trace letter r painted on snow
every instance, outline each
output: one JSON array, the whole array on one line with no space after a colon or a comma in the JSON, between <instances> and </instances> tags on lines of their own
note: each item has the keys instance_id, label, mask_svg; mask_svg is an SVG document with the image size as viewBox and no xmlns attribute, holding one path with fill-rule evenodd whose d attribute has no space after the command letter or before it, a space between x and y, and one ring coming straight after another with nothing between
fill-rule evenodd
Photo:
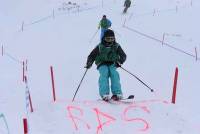
<instances>
[{"instance_id":1,"label":"letter r painted on snow","mask_svg":"<svg viewBox=\"0 0 200 134\"><path fill-rule=\"evenodd\" d=\"M82 119L78 117L73 115L72 113L72 109L73 110L79 111L81 116L83 116L83 110L81 108L73 106L68 106L67 108L69 116L69 119L70 117L76 130L78 130L78 125L76 124L78 124L75 120L81 121L83 123L87 126L87 129L90 129L90 125L87 123L85 123L87 122Z\"/></svg>"}]
</instances>

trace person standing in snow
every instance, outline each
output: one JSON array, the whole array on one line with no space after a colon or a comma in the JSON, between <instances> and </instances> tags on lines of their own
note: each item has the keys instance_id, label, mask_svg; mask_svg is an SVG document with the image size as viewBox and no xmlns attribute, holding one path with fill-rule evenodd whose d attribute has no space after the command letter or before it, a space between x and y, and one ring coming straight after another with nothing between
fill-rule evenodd
<instances>
[{"instance_id":1,"label":"person standing in snow","mask_svg":"<svg viewBox=\"0 0 200 134\"><path fill-rule=\"evenodd\" d=\"M97 70L98 70L100 74L99 79L99 93L101 97L104 101L109 101L110 97L109 95L110 91L109 82L109 77L111 81L111 91L113 95L112 95L111 99L115 100L119 100L123 98L121 87L119 74L117 70L117 67L121 67L121 65L125 62L126 58L126 55L119 44L116 42L114 33L112 30L108 29L104 34L101 41L92 51L89 55L87 59L87 62L85 68L89 69L92 65L94 61L97 66Z\"/></svg>"},{"instance_id":2,"label":"person standing in snow","mask_svg":"<svg viewBox=\"0 0 200 134\"><path fill-rule=\"evenodd\" d=\"M101 33L100 38L101 40L106 30L108 30L109 26L110 28L112 24L110 20L106 18L106 15L103 15L103 16L99 23L98 28L99 30L101 27Z\"/></svg>"},{"instance_id":3,"label":"person standing in snow","mask_svg":"<svg viewBox=\"0 0 200 134\"><path fill-rule=\"evenodd\" d=\"M131 4L131 0L125 0L124 5L125 9L124 7L123 13L126 13Z\"/></svg>"}]
</instances>

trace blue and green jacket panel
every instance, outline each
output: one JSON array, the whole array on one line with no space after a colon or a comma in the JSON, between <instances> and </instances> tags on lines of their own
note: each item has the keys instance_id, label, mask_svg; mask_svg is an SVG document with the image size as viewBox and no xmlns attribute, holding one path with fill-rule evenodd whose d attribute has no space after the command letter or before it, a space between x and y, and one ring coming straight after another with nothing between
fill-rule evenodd
<instances>
[{"instance_id":1,"label":"blue and green jacket panel","mask_svg":"<svg viewBox=\"0 0 200 134\"><path fill-rule=\"evenodd\" d=\"M123 64L124 63L126 59L126 55L119 44L117 43L115 43L110 46L106 46L105 44L101 43L97 45L92 51L89 55L87 59L87 65L92 65L94 61L97 66L97 68L102 65L110 65L115 63L118 62L121 64Z\"/></svg>"},{"instance_id":2,"label":"blue and green jacket panel","mask_svg":"<svg viewBox=\"0 0 200 134\"><path fill-rule=\"evenodd\" d=\"M107 28L111 27L112 24L110 20L108 19L101 19L101 21L99 23L99 27L100 27L104 29L109 29Z\"/></svg>"}]
</instances>

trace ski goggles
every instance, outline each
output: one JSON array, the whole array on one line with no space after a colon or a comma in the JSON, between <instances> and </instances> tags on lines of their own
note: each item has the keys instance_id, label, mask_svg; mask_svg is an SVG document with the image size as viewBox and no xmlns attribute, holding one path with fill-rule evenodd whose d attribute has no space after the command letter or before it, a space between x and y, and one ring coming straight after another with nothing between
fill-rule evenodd
<instances>
[{"instance_id":1,"label":"ski goggles","mask_svg":"<svg viewBox=\"0 0 200 134\"><path fill-rule=\"evenodd\" d=\"M115 41L115 37L111 36L112 37L106 37L104 38L106 42L114 42Z\"/></svg>"}]
</instances>

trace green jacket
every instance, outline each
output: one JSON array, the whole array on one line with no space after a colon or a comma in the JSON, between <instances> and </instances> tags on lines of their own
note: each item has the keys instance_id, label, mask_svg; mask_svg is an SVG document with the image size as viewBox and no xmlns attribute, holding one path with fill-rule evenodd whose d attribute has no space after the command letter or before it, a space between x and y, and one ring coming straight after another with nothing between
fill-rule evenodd
<instances>
[{"instance_id":1,"label":"green jacket","mask_svg":"<svg viewBox=\"0 0 200 134\"><path fill-rule=\"evenodd\" d=\"M117 54L117 50L119 45L117 44L112 45L111 47L107 47L104 45L100 43L98 46L99 48L99 55L97 55L97 57L95 59L95 63L97 66L101 64L106 62L109 63L114 63L118 61L119 59L119 55Z\"/></svg>"},{"instance_id":2,"label":"green jacket","mask_svg":"<svg viewBox=\"0 0 200 134\"><path fill-rule=\"evenodd\" d=\"M98 44L92 51L89 55L87 59L87 65L91 66L95 60L95 64L97 65L97 68L102 65L110 65L115 63L116 62L120 62L118 63L122 64L124 63L126 59L126 55L119 44L115 42L115 44L114 44L110 47L107 46L101 42L101 43Z\"/></svg>"},{"instance_id":3,"label":"green jacket","mask_svg":"<svg viewBox=\"0 0 200 134\"><path fill-rule=\"evenodd\" d=\"M101 19L101 21L99 23L99 29L100 27L104 29L107 29L112 26L110 25L112 24L110 20L106 19Z\"/></svg>"}]
</instances>

